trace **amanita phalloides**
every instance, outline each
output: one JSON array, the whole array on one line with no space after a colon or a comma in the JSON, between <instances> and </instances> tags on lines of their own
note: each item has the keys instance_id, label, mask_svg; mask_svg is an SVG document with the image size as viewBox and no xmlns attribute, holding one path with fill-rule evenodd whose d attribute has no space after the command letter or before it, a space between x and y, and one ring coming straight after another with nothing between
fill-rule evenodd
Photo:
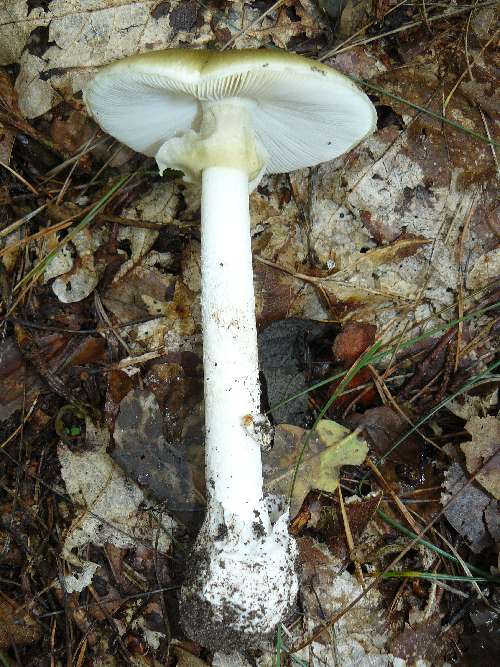
<instances>
[{"instance_id":1,"label":"amanita phalloides","mask_svg":"<svg viewBox=\"0 0 500 667\"><path fill-rule=\"evenodd\" d=\"M368 97L343 75L325 65L278 50L211 51L171 49L127 58L102 68L85 91L85 101L93 117L103 129L133 149L156 158L161 173L167 168L183 171L186 181L202 181L201 221L202 313L205 390L207 513L192 555L192 565L181 594L181 611L186 632L203 645L214 648L255 644L273 630L291 608L297 594L296 546L287 529L287 513L272 521L263 493L261 447L270 438L266 420L261 414L248 195L265 174L286 172L328 161L347 151L375 129L376 113Z\"/></svg>"}]
</instances>

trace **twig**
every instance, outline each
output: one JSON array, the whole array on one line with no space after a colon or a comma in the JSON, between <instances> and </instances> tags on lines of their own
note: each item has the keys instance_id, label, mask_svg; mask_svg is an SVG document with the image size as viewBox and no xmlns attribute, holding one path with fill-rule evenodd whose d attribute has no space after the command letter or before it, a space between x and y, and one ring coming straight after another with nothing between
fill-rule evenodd
<instances>
[{"instance_id":1,"label":"twig","mask_svg":"<svg viewBox=\"0 0 500 667\"><path fill-rule=\"evenodd\" d=\"M365 588L365 582L362 570L359 562L353 558L353 555L355 547L349 522L344 503L342 491L340 485L337 488L339 498L339 502L343 521L346 540L351 557L354 561L357 578L362 587Z\"/></svg>"}]
</instances>

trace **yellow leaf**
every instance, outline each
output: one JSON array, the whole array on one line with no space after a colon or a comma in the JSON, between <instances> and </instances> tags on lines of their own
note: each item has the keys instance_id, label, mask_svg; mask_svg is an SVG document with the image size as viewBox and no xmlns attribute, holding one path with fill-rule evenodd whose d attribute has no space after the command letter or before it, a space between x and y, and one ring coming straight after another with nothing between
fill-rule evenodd
<instances>
[{"instance_id":1,"label":"yellow leaf","mask_svg":"<svg viewBox=\"0 0 500 667\"><path fill-rule=\"evenodd\" d=\"M266 490L284 496L288 496L296 463L306 439L309 439L296 477L291 505L291 517L297 512L304 498L310 490L316 489L331 493L338 488L341 465L360 465L364 460L368 451L368 447L365 441L359 438L356 431L352 432L334 421L322 419L313 433L296 426L283 424L276 427L273 450L264 456L264 474Z\"/></svg>"}]
</instances>

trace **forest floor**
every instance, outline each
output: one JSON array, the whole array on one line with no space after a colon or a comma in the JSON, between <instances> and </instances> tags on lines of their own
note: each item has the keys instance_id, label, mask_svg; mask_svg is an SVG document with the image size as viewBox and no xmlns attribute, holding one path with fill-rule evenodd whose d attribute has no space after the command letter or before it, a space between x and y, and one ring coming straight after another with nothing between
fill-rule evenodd
<instances>
[{"instance_id":1,"label":"forest floor","mask_svg":"<svg viewBox=\"0 0 500 667\"><path fill-rule=\"evenodd\" d=\"M5 667L100 666L259 667L386 667L499 664L500 428L498 418L499 250L498 167L498 2L476 0L295 0L240 2L229 0L3 0L0 8L0 664ZM266 408L275 428L274 448L264 456L266 490L286 494L294 477L290 527L300 551L300 589L296 607L270 641L251 651L239 646L215 654L184 636L178 620L178 595L193 540L204 514L202 337L200 323L200 191L173 171L159 177L155 163L104 134L88 115L80 92L100 66L123 56L169 47L286 49L334 66L362 86L377 108L379 129L348 154L313 168L264 178L250 198L260 362Z\"/></svg>"}]
</instances>

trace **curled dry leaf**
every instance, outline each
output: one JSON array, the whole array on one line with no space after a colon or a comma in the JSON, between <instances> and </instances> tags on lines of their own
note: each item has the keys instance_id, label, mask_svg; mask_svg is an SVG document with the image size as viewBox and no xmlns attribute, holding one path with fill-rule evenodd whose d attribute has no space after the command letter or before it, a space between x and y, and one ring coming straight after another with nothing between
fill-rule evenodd
<instances>
[{"instance_id":1,"label":"curled dry leaf","mask_svg":"<svg viewBox=\"0 0 500 667\"><path fill-rule=\"evenodd\" d=\"M104 243L107 237L107 230L102 229L84 229L73 238L71 244L76 254L76 258L72 257L71 249L66 245L59 250L54 258L48 265L44 275L45 283L56 276L51 288L62 303L73 303L84 299L91 294L97 285L106 267L106 261L104 257L98 258L96 254L97 249Z\"/></svg>"},{"instance_id":2,"label":"curled dry leaf","mask_svg":"<svg viewBox=\"0 0 500 667\"><path fill-rule=\"evenodd\" d=\"M273 450L263 456L263 471L266 490L275 494L287 496L290 490L294 469L306 438L308 438L308 443L296 477L290 512L294 517L308 492L314 488L332 494L339 485L340 468L344 465L362 465L368 451L366 443L358 437L357 432L352 432L335 422L328 420L320 420L314 432L309 432L299 427L286 424L276 426Z\"/></svg>"}]
</instances>

